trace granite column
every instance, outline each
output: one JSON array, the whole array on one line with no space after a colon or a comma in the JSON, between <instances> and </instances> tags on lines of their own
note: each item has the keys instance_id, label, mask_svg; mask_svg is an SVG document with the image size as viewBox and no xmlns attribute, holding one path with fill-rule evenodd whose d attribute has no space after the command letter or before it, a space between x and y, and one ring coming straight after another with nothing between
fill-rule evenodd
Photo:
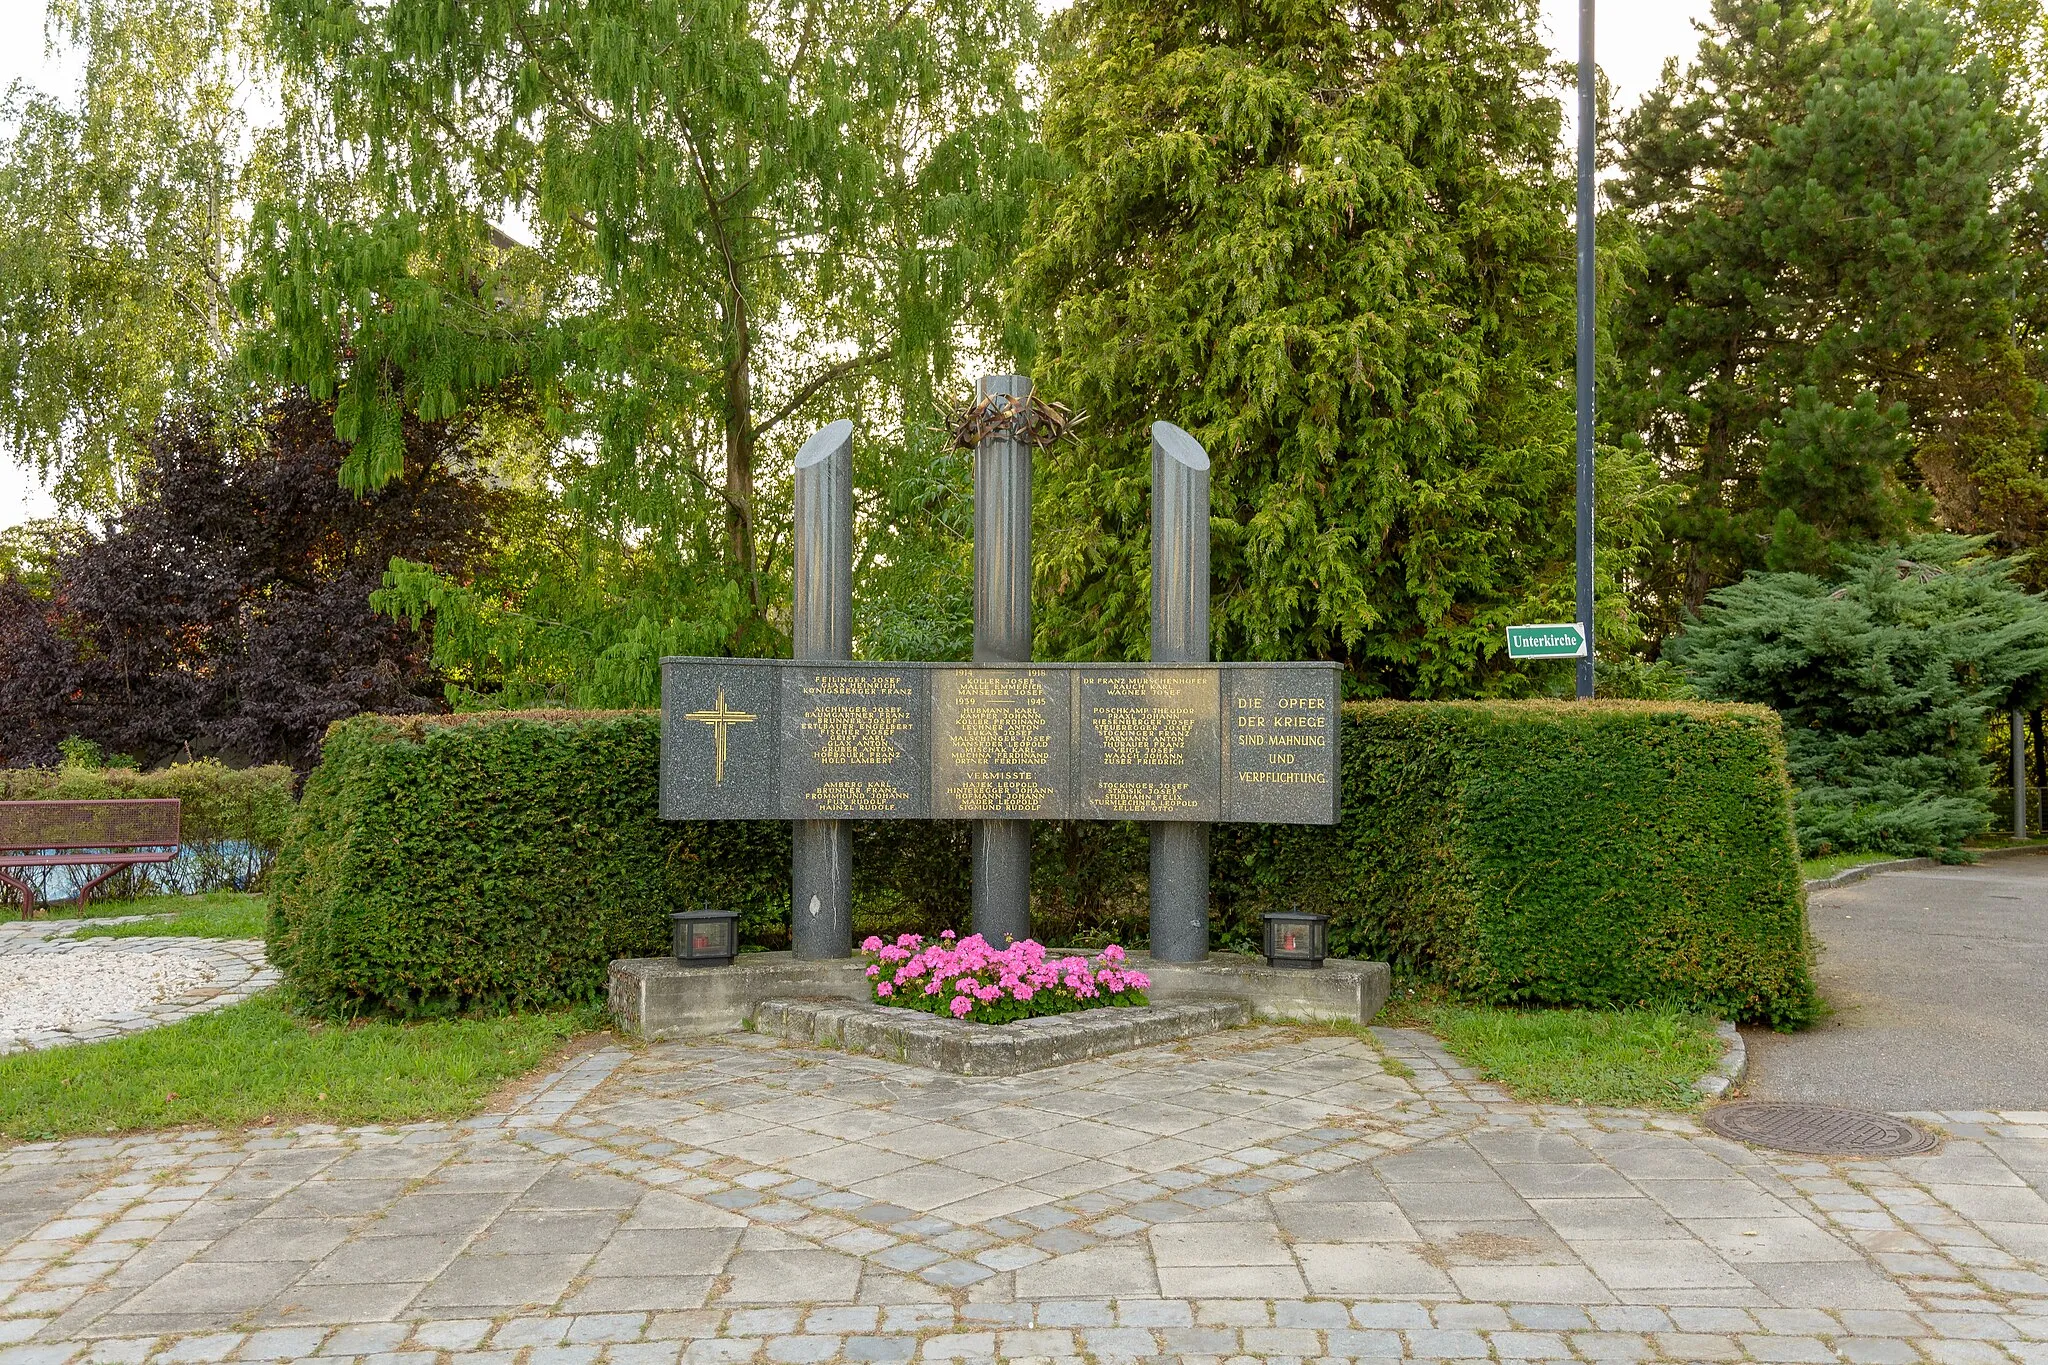
<instances>
[{"instance_id":1,"label":"granite column","mask_svg":"<svg viewBox=\"0 0 2048 1365\"><path fill-rule=\"evenodd\" d=\"M843 661L851 658L852 502L851 422L840 419L821 429L804 444L795 460L793 655L798 660ZM844 958L851 956L851 826L841 820L794 821L792 872L792 946L798 959Z\"/></svg>"},{"instance_id":2,"label":"granite column","mask_svg":"<svg viewBox=\"0 0 2048 1365\"><path fill-rule=\"evenodd\" d=\"M1022 427L1032 385L1023 375L983 376L977 386L977 400L1014 399L1018 417L977 443L974 466L974 619L973 662L1024 664L1032 658L1033 638L1031 595L1031 449ZM970 825L973 930L997 948L1030 935L1030 821L1021 820L981 820Z\"/></svg>"},{"instance_id":3,"label":"granite column","mask_svg":"<svg viewBox=\"0 0 2048 1365\"><path fill-rule=\"evenodd\" d=\"M1209 662L1210 534L1209 460L1206 451L1189 433L1168 422L1155 422L1152 427L1152 579L1151 658L1154 663L1205 663ZM1209 876L1209 829L1205 823L1161 820L1150 825L1150 937L1152 957L1163 962L1202 961L1208 954Z\"/></svg>"}]
</instances>

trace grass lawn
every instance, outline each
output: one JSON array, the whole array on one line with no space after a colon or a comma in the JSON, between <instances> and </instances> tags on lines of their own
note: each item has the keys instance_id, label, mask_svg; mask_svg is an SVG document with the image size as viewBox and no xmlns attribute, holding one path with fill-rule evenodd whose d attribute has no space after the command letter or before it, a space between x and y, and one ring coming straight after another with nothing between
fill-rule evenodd
<instances>
[{"instance_id":1,"label":"grass lawn","mask_svg":"<svg viewBox=\"0 0 2048 1365\"><path fill-rule=\"evenodd\" d=\"M1807 880L1829 877L1851 868L1874 863L1898 860L1912 855L1878 852L1845 852L1802 860L1802 877ZM2034 837L2020 842L1994 832L1967 839L1962 847L1968 852L1979 852L2017 847L2048 849L2048 838Z\"/></svg>"},{"instance_id":2,"label":"grass lawn","mask_svg":"<svg viewBox=\"0 0 2048 1365\"><path fill-rule=\"evenodd\" d=\"M1397 992L1398 1003L1392 1002L1376 1023L1425 1029L1440 1038L1452 1055L1525 1101L1682 1109L1696 1108L1702 1097L1690 1087L1720 1059L1723 1050L1712 1018L1672 1008L1580 1009L1517 1009L1443 1002L1419 992Z\"/></svg>"},{"instance_id":3,"label":"grass lawn","mask_svg":"<svg viewBox=\"0 0 2048 1365\"><path fill-rule=\"evenodd\" d=\"M263 937L268 905L264 897L247 893L221 892L195 896L170 896L116 903L103 912L99 906L90 906L94 919L106 915L169 915L167 919L131 924L95 924L77 931L75 938L170 936L255 939Z\"/></svg>"},{"instance_id":4,"label":"grass lawn","mask_svg":"<svg viewBox=\"0 0 2048 1365\"><path fill-rule=\"evenodd\" d=\"M185 1125L230 1128L296 1120L346 1124L417 1121L467 1116L504 1083L544 1064L575 1036L599 1029L603 1019L596 1009L403 1024L372 1022L329 1024L296 1017L272 994L239 1005L128 1037L0 1058L0 1134L27 1141Z\"/></svg>"},{"instance_id":5,"label":"grass lawn","mask_svg":"<svg viewBox=\"0 0 2048 1365\"><path fill-rule=\"evenodd\" d=\"M1838 853L1802 860L1802 876L1805 881L1826 878L1854 867L1874 863L1898 860L1904 855L1880 852L1853 852L1849 853Z\"/></svg>"}]
</instances>

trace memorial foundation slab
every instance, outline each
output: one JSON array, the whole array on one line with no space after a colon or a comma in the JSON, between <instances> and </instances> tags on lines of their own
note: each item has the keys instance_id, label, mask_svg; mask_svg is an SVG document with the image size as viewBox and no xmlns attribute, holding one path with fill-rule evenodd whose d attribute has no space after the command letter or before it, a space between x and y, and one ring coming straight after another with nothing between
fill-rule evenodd
<instances>
[{"instance_id":1,"label":"memorial foundation slab","mask_svg":"<svg viewBox=\"0 0 2048 1365\"><path fill-rule=\"evenodd\" d=\"M609 1006L622 1031L649 1039L717 1032L760 1022L763 1002L822 1001L873 1004L860 961L800 961L788 953L747 954L727 967L687 967L670 958L624 959L611 963ZM1152 979L1149 997L1155 1006L1232 1003L1256 1019L1367 1023L1386 1002L1391 974L1385 963L1330 959L1316 970L1277 969L1254 957L1218 953L1199 963L1161 962L1139 952L1129 962ZM997 1036L1019 1028L1021 1024L964 1026ZM1069 1020L1129 1012L1105 1008L1055 1018ZM883 1013L926 1017L897 1007ZM1148 1037L1112 1051L1160 1041ZM980 1070L970 1074L1014 1074L1009 1071Z\"/></svg>"}]
</instances>

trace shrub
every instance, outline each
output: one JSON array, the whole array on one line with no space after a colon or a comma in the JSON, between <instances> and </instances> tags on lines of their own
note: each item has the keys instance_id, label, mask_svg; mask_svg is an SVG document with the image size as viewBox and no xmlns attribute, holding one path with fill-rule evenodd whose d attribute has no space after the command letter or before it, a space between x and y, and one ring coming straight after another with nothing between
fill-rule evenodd
<instances>
[{"instance_id":1,"label":"shrub","mask_svg":"<svg viewBox=\"0 0 2048 1365\"><path fill-rule=\"evenodd\" d=\"M1927 854L1954 847L1990 825L1988 776L1983 759L1988 716L2038 705L2048 687L2048 605L2011 582L2012 565L1981 555L1983 540L1937 536L1857 556L1833 579L1800 573L1756 574L1714 594L1702 616L1671 648L1696 688L1709 697L1771 705L1786 721L1800 844L1810 856L1841 849Z\"/></svg>"},{"instance_id":2,"label":"shrub","mask_svg":"<svg viewBox=\"0 0 2048 1365\"><path fill-rule=\"evenodd\" d=\"M1344 823L1334 827L1216 826L1212 858L1219 947L1253 944L1260 911L1297 905L1331 914L1334 951L1388 960L1475 1000L1584 1004L1662 1002L1785 1025L1807 1017L1814 1005L1779 723L1762 708L1691 703L1355 703L1344 708ZM705 901L740 911L747 942L787 943L789 835L783 822L663 825L655 815L660 719L650 712L349 719L333 728L273 880L272 955L296 988L333 1008L418 1013L596 997L612 957L666 952L666 912ZM964 923L968 898L962 825L900 822L856 826L855 923L885 936ZM1145 924L1142 827L1040 827L1036 914L1042 936L1100 942L1104 927Z\"/></svg>"},{"instance_id":3,"label":"shrub","mask_svg":"<svg viewBox=\"0 0 2048 1365\"><path fill-rule=\"evenodd\" d=\"M0 800L180 799L184 855L175 863L127 868L94 893L103 900L154 894L247 890L261 887L285 839L293 808L293 773L282 765L235 769L209 759L143 772L128 768L85 767L0 769Z\"/></svg>"},{"instance_id":4,"label":"shrub","mask_svg":"<svg viewBox=\"0 0 2048 1365\"><path fill-rule=\"evenodd\" d=\"M357 496L337 480L351 447L336 437L334 405L290 393L224 427L201 408L171 413L158 424L134 486L96 530L54 529L40 537L50 572L38 584L0 578L0 760L27 765L56 763L66 736L76 736L151 764L196 751L242 762L282 762L309 770L329 722L360 712L444 711L443 686L421 630L373 611L370 598L396 555L459 575L488 549L491 525L511 496L477 473L490 441L474 417L424 423L408 417L389 434L403 447L403 472L371 497Z\"/></svg>"},{"instance_id":5,"label":"shrub","mask_svg":"<svg viewBox=\"0 0 2048 1365\"><path fill-rule=\"evenodd\" d=\"M1343 708L1343 824L1334 827L1218 826L1212 837L1212 876L1224 940L1254 943L1261 911L1295 907L1329 914L1332 953L1385 960L1479 1002L1602 1005L1661 1002L1782 1026L1803 1022L1816 1007L1778 718L1763 708L1692 702L1533 702L1355 703Z\"/></svg>"},{"instance_id":6,"label":"shrub","mask_svg":"<svg viewBox=\"0 0 2048 1365\"><path fill-rule=\"evenodd\" d=\"M273 882L268 955L307 1002L338 1010L382 1010L409 1016L447 1014L469 1006L528 1007L597 997L610 959L661 951L675 887L677 840L655 819L659 718L637 713L499 713L468 716L356 717L330 727L321 763L308 780Z\"/></svg>"}]
</instances>

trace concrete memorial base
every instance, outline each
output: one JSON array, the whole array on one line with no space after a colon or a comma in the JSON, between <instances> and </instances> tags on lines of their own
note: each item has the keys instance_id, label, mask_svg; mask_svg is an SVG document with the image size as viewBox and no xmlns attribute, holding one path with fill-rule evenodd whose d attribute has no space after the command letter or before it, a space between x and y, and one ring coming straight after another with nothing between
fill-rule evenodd
<instances>
[{"instance_id":1,"label":"concrete memorial base","mask_svg":"<svg viewBox=\"0 0 2048 1365\"><path fill-rule=\"evenodd\" d=\"M724 1032L751 1020L759 1003L772 999L817 998L864 1001L871 999L863 963L856 960L798 960L790 952L746 953L727 966L686 966L671 957L614 960L609 971L608 1008L624 1032L652 1040L690 1034Z\"/></svg>"},{"instance_id":2,"label":"concrete memorial base","mask_svg":"<svg viewBox=\"0 0 2048 1365\"><path fill-rule=\"evenodd\" d=\"M908 1008L828 1000L770 1000L758 1005L754 1017L758 1030L798 1042L850 1051L961 1075L1009 1076L1197 1036L1248 1023L1250 1010L1240 1001L1208 1000L1139 1007L1106 1007L995 1025L951 1019Z\"/></svg>"},{"instance_id":3,"label":"concrete memorial base","mask_svg":"<svg viewBox=\"0 0 2048 1365\"><path fill-rule=\"evenodd\" d=\"M1129 966L1146 974L1153 981L1148 996L1157 1005L1200 999L1224 999L1243 1001L1256 1019L1368 1023L1385 1003L1391 988L1390 966L1380 962L1328 959L1316 969L1274 968L1258 957L1213 952L1197 963L1162 963L1143 953L1132 953Z\"/></svg>"},{"instance_id":4,"label":"concrete memorial base","mask_svg":"<svg viewBox=\"0 0 2048 1365\"><path fill-rule=\"evenodd\" d=\"M668 957L614 961L609 978L609 1006L623 1031L650 1039L727 1030L760 1021L763 1002L829 1001L872 1002L859 960L801 961L783 952L746 954L726 967L687 967ZM1130 964L1153 979L1149 995L1154 1007L1223 1002L1238 1004L1249 1018L1368 1023L1384 1003L1390 988L1390 969L1383 963L1331 959L1313 970L1271 968L1260 958L1217 953L1198 963L1164 963L1133 953ZM1025 1022L1049 1024L1133 1011L1111 1009L998 1026L933 1022L993 1034L1007 1034ZM874 1006L891 1017L931 1018L915 1011ZM1109 1050L1143 1046L1160 1039L1147 1037ZM971 1074L1012 1074L1006 1071L979 1070Z\"/></svg>"}]
</instances>

